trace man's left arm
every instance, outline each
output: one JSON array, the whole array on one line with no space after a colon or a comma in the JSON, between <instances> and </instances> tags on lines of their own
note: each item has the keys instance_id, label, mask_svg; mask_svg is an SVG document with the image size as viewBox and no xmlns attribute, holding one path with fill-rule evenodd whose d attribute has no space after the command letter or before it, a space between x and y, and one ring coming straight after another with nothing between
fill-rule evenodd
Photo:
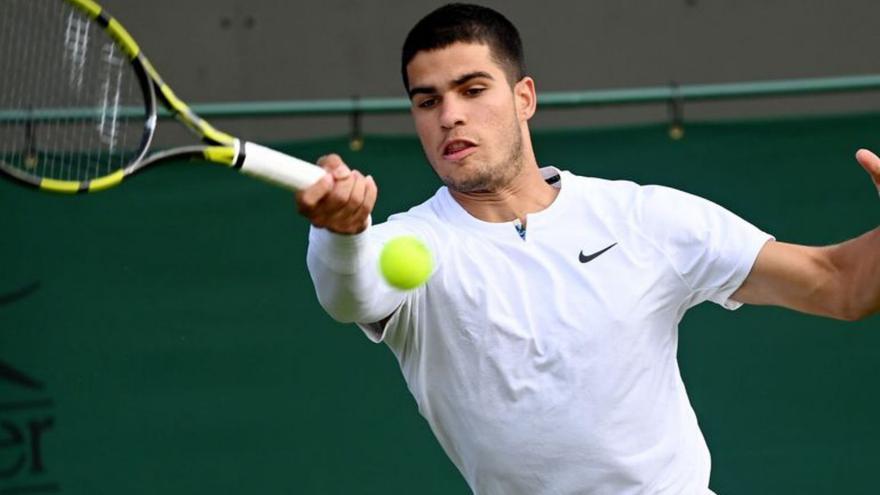
<instances>
[{"instance_id":1,"label":"man's left arm","mask_svg":"<svg viewBox=\"0 0 880 495\"><path fill-rule=\"evenodd\" d=\"M750 273L742 285L730 298L736 301L748 304L781 306L803 312L846 320L856 320L865 318L880 311L880 226L858 237L836 245L821 247L814 247L770 241L761 250ZM880 194L880 158L868 150L860 150L856 155L857 160L869 174Z\"/></svg>"}]
</instances>

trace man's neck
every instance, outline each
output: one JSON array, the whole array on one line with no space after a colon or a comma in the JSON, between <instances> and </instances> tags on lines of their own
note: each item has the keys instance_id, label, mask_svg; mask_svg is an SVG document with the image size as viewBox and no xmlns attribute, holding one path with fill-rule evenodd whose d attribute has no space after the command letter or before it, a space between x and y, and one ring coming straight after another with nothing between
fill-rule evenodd
<instances>
[{"instance_id":1,"label":"man's neck","mask_svg":"<svg viewBox=\"0 0 880 495\"><path fill-rule=\"evenodd\" d=\"M559 190L546 182L536 164L523 166L522 171L510 183L495 191L476 192L462 193L450 189L451 196L471 215L478 219L488 222L508 222L518 219L525 225L527 215L543 210L552 204L558 194Z\"/></svg>"}]
</instances>

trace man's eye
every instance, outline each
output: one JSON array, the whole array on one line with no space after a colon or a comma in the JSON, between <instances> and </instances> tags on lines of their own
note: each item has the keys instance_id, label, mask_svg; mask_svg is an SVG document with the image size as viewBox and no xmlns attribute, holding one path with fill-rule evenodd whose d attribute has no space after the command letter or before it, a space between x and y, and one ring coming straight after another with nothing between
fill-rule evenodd
<instances>
[{"instance_id":1,"label":"man's eye","mask_svg":"<svg viewBox=\"0 0 880 495\"><path fill-rule=\"evenodd\" d=\"M468 96L477 96L487 89L483 87L471 87L473 88L468 88L464 93Z\"/></svg>"},{"instance_id":2,"label":"man's eye","mask_svg":"<svg viewBox=\"0 0 880 495\"><path fill-rule=\"evenodd\" d=\"M417 107L422 108L426 108L424 109L430 108L436 105L437 99L435 98L429 98L425 99L420 102L418 102Z\"/></svg>"}]
</instances>

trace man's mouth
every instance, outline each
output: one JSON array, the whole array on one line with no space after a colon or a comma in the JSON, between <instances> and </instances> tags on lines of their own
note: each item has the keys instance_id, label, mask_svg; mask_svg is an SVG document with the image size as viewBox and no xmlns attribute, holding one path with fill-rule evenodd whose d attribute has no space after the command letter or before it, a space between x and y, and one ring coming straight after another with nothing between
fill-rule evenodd
<instances>
[{"instance_id":1,"label":"man's mouth","mask_svg":"<svg viewBox=\"0 0 880 495\"><path fill-rule=\"evenodd\" d=\"M456 140L452 140L446 143L443 148L443 159L451 161L457 161L462 159L476 151L477 145L467 140L457 139Z\"/></svg>"}]
</instances>

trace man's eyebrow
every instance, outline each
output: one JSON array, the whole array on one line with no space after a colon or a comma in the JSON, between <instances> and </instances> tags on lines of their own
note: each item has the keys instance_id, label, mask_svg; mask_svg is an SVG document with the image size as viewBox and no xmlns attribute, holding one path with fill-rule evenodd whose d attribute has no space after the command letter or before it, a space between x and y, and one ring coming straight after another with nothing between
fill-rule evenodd
<instances>
[{"instance_id":1,"label":"man's eyebrow","mask_svg":"<svg viewBox=\"0 0 880 495\"><path fill-rule=\"evenodd\" d=\"M484 78L494 80L494 78L489 73L482 71L475 71L466 74L454 80L453 83L454 86L459 86L464 84L473 79L478 78Z\"/></svg>"},{"instance_id":2,"label":"man's eyebrow","mask_svg":"<svg viewBox=\"0 0 880 495\"><path fill-rule=\"evenodd\" d=\"M473 79L480 78L485 78L491 80L495 80L490 73L483 71L475 71L463 75L453 80L451 85L454 87L463 85ZM436 94L438 91L435 86L418 86L410 88L408 93L411 100L416 94Z\"/></svg>"},{"instance_id":3,"label":"man's eyebrow","mask_svg":"<svg viewBox=\"0 0 880 495\"><path fill-rule=\"evenodd\" d=\"M420 94L437 94L437 89L433 86L416 86L418 87L413 87L409 89L408 94L410 99L414 98L415 95Z\"/></svg>"}]
</instances>

